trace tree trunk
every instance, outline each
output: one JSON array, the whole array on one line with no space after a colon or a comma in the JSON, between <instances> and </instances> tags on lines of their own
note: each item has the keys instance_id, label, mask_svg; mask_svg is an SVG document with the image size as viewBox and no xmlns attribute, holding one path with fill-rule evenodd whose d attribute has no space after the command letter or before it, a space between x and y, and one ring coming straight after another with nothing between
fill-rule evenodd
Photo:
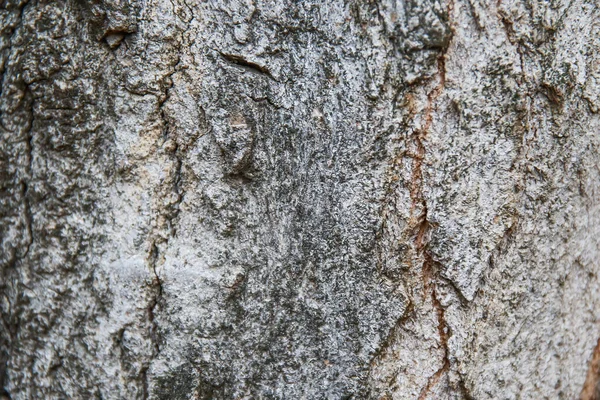
<instances>
[{"instance_id":1,"label":"tree trunk","mask_svg":"<svg viewBox=\"0 0 600 400\"><path fill-rule=\"evenodd\" d=\"M203 2L188 0L4 0L2 10L0 126L0 381L6 399L599 399L600 371L600 143L600 6L593 0L271 0L227 0Z\"/></svg>"}]
</instances>

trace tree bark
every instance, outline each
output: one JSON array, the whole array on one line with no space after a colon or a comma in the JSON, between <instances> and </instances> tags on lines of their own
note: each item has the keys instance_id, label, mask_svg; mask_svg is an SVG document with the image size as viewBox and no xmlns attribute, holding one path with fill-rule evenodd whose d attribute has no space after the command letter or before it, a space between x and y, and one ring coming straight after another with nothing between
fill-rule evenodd
<instances>
[{"instance_id":1,"label":"tree bark","mask_svg":"<svg viewBox=\"0 0 600 400\"><path fill-rule=\"evenodd\" d=\"M0 174L0 378L4 399L584 399L600 399L600 278L600 7L592 0L314 0L130 1L108 0L4 0L1 15Z\"/></svg>"}]
</instances>

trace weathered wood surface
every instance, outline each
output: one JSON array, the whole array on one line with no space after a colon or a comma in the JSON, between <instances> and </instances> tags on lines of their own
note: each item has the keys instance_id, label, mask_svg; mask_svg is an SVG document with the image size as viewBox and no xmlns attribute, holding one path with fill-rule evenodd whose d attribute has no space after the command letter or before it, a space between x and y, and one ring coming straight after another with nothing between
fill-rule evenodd
<instances>
[{"instance_id":1,"label":"weathered wood surface","mask_svg":"<svg viewBox=\"0 0 600 400\"><path fill-rule=\"evenodd\" d=\"M2 10L0 124L0 382L10 399L259 399L592 399L597 393L600 302L600 8L594 0L439 0L205 1L180 0L4 1Z\"/></svg>"}]
</instances>

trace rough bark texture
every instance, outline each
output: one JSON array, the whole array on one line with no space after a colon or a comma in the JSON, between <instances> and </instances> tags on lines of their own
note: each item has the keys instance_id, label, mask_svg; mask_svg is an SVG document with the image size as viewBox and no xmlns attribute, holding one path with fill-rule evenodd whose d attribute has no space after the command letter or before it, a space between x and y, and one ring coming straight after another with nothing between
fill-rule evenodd
<instances>
[{"instance_id":1,"label":"rough bark texture","mask_svg":"<svg viewBox=\"0 0 600 400\"><path fill-rule=\"evenodd\" d=\"M0 65L2 76L0 103L0 381L5 399L553 399L598 398L600 350L593 351L600 335L600 8L594 0L278 0L266 1L118 0L4 1L1 14Z\"/></svg>"}]
</instances>

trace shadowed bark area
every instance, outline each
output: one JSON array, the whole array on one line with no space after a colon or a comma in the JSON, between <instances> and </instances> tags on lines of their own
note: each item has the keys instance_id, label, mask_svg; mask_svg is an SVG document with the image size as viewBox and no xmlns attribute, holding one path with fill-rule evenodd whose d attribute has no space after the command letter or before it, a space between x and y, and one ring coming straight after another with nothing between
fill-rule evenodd
<instances>
[{"instance_id":1,"label":"shadowed bark area","mask_svg":"<svg viewBox=\"0 0 600 400\"><path fill-rule=\"evenodd\" d=\"M85 1L5 0L0 10L0 379L0 397L13 399L426 399L599 398L600 244L600 9L590 0L361 0Z\"/></svg>"}]
</instances>

